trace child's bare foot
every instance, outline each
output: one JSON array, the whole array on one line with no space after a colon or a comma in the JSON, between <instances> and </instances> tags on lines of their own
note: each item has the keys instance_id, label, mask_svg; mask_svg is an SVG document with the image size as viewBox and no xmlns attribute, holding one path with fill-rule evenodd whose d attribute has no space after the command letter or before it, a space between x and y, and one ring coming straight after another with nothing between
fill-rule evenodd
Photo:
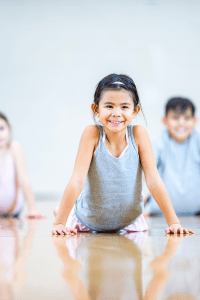
<instances>
[{"instance_id":1,"label":"child's bare foot","mask_svg":"<svg viewBox=\"0 0 200 300\"><path fill-rule=\"evenodd\" d=\"M55 206L53 210L53 213L56 218L56 216L57 215L59 208L59 206Z\"/></svg>"}]
</instances>

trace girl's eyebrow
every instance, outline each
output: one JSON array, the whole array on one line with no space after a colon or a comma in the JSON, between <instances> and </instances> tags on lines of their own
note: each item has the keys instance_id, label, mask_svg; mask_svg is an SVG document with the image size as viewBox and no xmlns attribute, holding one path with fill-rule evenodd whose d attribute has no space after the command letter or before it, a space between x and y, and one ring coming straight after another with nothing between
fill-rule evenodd
<instances>
[{"instance_id":1,"label":"girl's eyebrow","mask_svg":"<svg viewBox=\"0 0 200 300\"><path fill-rule=\"evenodd\" d=\"M131 104L126 102L124 103L120 103L120 105L126 105L130 106ZM105 102L104 105L113 104L111 105L115 104L112 102Z\"/></svg>"},{"instance_id":2,"label":"girl's eyebrow","mask_svg":"<svg viewBox=\"0 0 200 300\"><path fill-rule=\"evenodd\" d=\"M121 105L126 105L130 106L132 104L128 103L124 102L126 103L121 103Z\"/></svg>"}]
</instances>

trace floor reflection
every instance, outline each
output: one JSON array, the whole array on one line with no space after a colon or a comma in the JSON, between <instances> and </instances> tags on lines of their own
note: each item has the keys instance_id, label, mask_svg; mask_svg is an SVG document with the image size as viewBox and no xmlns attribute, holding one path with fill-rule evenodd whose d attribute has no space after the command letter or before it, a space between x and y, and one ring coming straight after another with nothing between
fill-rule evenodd
<instances>
[{"instance_id":1,"label":"floor reflection","mask_svg":"<svg viewBox=\"0 0 200 300\"><path fill-rule=\"evenodd\" d=\"M177 289L177 284L180 285L181 276L176 280L174 274L175 268L172 266L172 274L168 267L174 255L178 253L178 250L183 239L188 239L191 237L180 235L176 236L170 235L165 236L168 240L163 253L152 260L148 268L152 271L152 276L143 294L143 288L142 283L143 279L142 268L142 260L145 253L144 244L148 233L116 234L98 234L89 233L72 236L53 236L53 242L59 257L64 265L63 276L75 299L85 300L92 299L113 299L122 300L135 299L154 300L158 299L173 300L186 300L197 299L192 296L189 291ZM165 289L168 283L170 288Z\"/></svg>"},{"instance_id":2,"label":"floor reflection","mask_svg":"<svg viewBox=\"0 0 200 300\"><path fill-rule=\"evenodd\" d=\"M163 290L164 290L168 281L170 277L171 273L168 268L168 264L172 258L177 252L182 239L189 238L189 235L165 235L168 240L166 247L162 255L158 256L151 262L150 267L153 273L153 277L149 283L146 289L144 300L150 300L161 299ZM185 294L184 289L179 292L174 294L167 297L162 298L162 299L175 300L183 300L196 299L189 295L188 290ZM180 277L177 277L177 281L174 277L170 283L171 289L172 292L175 286L177 286L177 282L180 282ZM173 271L175 270L173 267Z\"/></svg>"},{"instance_id":3,"label":"floor reflection","mask_svg":"<svg viewBox=\"0 0 200 300\"><path fill-rule=\"evenodd\" d=\"M142 254L141 249L147 236L147 231L146 233L130 234L126 236L118 234L80 234L76 236L54 236L53 241L58 254L64 265L63 275L73 294L75 299L142 299Z\"/></svg>"},{"instance_id":4,"label":"floor reflection","mask_svg":"<svg viewBox=\"0 0 200 300\"><path fill-rule=\"evenodd\" d=\"M22 226L21 220L17 219L5 218L1 220L1 224L2 228L0 232L1 239L0 248L0 300L10 300L15 299L14 295L20 291L22 287L26 277L25 266L27 260L30 255L32 246L33 237L35 232L36 224L36 220L27 220L28 226L26 236L20 237L19 233Z\"/></svg>"},{"instance_id":5,"label":"floor reflection","mask_svg":"<svg viewBox=\"0 0 200 300\"><path fill-rule=\"evenodd\" d=\"M166 239L164 231L166 224L163 218L152 218L148 233L129 233L107 234L81 233L77 236L51 237L51 227L54 219L49 202L38 202L39 209L49 216L46 220L28 220L24 218L18 219L0 219L1 228L0 233L0 300L33 300L37 299L48 300L71 300L75 299L82 300L94 299L113 300L141 299L166 300L200 300L200 219L193 217L181 218L181 224L188 224L197 234L188 237L170 236Z\"/></svg>"}]
</instances>

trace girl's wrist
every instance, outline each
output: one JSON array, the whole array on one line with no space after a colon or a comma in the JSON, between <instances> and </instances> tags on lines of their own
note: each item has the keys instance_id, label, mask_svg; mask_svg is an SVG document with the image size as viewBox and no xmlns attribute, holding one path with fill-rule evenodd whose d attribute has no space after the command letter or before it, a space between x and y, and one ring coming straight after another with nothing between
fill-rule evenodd
<instances>
[{"instance_id":1,"label":"girl's wrist","mask_svg":"<svg viewBox=\"0 0 200 300\"><path fill-rule=\"evenodd\" d=\"M61 225L65 226L65 224L59 222L58 224L58 222L54 222L53 224L54 226L59 225Z\"/></svg>"},{"instance_id":2,"label":"girl's wrist","mask_svg":"<svg viewBox=\"0 0 200 300\"><path fill-rule=\"evenodd\" d=\"M174 222L172 222L168 223L169 226L174 225L180 225L180 221L176 222L178 221Z\"/></svg>"}]
</instances>

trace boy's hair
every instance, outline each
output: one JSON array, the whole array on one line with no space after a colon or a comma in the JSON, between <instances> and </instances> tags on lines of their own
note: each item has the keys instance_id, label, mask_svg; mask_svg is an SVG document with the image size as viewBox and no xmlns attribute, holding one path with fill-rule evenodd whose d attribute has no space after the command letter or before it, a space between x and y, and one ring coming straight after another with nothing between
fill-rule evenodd
<instances>
[{"instance_id":1,"label":"boy's hair","mask_svg":"<svg viewBox=\"0 0 200 300\"><path fill-rule=\"evenodd\" d=\"M183 113L189 108L191 108L192 114L193 117L195 114L195 107L194 105L189 99L181 97L174 97L169 99L165 107L165 116L167 116L168 112L171 110L176 111L178 113Z\"/></svg>"}]
</instances>

